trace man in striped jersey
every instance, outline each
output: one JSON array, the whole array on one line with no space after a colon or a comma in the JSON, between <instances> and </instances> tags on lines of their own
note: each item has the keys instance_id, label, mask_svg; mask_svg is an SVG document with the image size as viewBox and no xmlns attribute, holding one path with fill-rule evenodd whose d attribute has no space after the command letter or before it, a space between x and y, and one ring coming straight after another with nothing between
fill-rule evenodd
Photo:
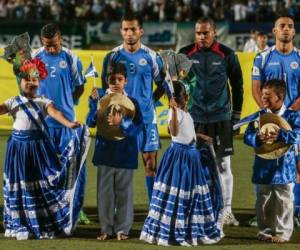
<instances>
[{"instance_id":1,"label":"man in striped jersey","mask_svg":"<svg viewBox=\"0 0 300 250\"><path fill-rule=\"evenodd\" d=\"M149 200L151 199L155 173L156 171L156 162L157 152L159 148L159 136L157 126L154 104L161 96L164 89L170 97L170 90L165 80L165 74L163 68L162 58L155 52L141 43L141 38L144 34L142 17L129 13L122 18L120 31L123 39L123 44L115 48L107 54L104 60L102 72L102 83L104 88L107 88L107 76L111 62L118 63L122 63L126 66L128 82L125 88L126 93L131 97L135 98L139 104L143 118L144 125L143 130L138 137L138 144L139 150L142 154L146 177L146 184ZM157 86L153 94L153 79Z\"/></svg>"},{"instance_id":2,"label":"man in striped jersey","mask_svg":"<svg viewBox=\"0 0 300 250\"><path fill-rule=\"evenodd\" d=\"M68 49L62 46L63 39L59 27L53 23L49 23L42 28L41 33L41 39L43 46L34 53L34 57L41 59L46 65L48 73L48 77L40 82L40 86L37 93L46 97L53 101L55 105L70 121L74 121L75 117L74 106L78 101L84 90L85 79L82 74L82 63L78 57ZM49 128L49 132L57 148L57 152L62 153L68 144L72 137L74 137L74 131L64 126L48 116L46 121ZM89 221L85 214L81 212L79 222L85 224L89 224Z\"/></svg>"}]
</instances>

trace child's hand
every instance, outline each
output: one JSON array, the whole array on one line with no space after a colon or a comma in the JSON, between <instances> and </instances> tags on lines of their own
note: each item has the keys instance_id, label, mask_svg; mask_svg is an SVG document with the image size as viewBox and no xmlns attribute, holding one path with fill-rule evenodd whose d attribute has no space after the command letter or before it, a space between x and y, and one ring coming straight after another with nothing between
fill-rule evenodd
<instances>
[{"instance_id":1,"label":"child's hand","mask_svg":"<svg viewBox=\"0 0 300 250\"><path fill-rule=\"evenodd\" d=\"M81 126L81 123L77 121L73 121L75 122L69 122L68 126L66 126L70 128L73 129L77 128Z\"/></svg>"},{"instance_id":2,"label":"child's hand","mask_svg":"<svg viewBox=\"0 0 300 250\"><path fill-rule=\"evenodd\" d=\"M213 144L213 138L206 135L204 134L198 133L196 134L197 138L199 138L203 140L209 144Z\"/></svg>"},{"instance_id":3,"label":"child's hand","mask_svg":"<svg viewBox=\"0 0 300 250\"><path fill-rule=\"evenodd\" d=\"M278 139L279 133L279 129L275 129L274 131L270 131L268 134L268 141L272 142L272 143Z\"/></svg>"},{"instance_id":4,"label":"child's hand","mask_svg":"<svg viewBox=\"0 0 300 250\"><path fill-rule=\"evenodd\" d=\"M187 74L187 72L183 69L180 70L178 76L179 74L179 79L183 79Z\"/></svg>"},{"instance_id":5,"label":"child's hand","mask_svg":"<svg viewBox=\"0 0 300 250\"><path fill-rule=\"evenodd\" d=\"M274 130L270 131L266 130L265 133L261 132L258 133L258 135L260 139L263 143L270 144L274 143L278 138L279 134L279 129L275 128L274 128Z\"/></svg>"},{"instance_id":6,"label":"child's hand","mask_svg":"<svg viewBox=\"0 0 300 250\"><path fill-rule=\"evenodd\" d=\"M110 113L107 117L108 124L111 125L120 125L121 122L123 118L123 116L121 112L113 112L115 113Z\"/></svg>"},{"instance_id":7,"label":"child's hand","mask_svg":"<svg viewBox=\"0 0 300 250\"><path fill-rule=\"evenodd\" d=\"M91 94L91 98L94 100L98 100L99 98L99 96L98 91L96 87L93 87Z\"/></svg>"},{"instance_id":8,"label":"child's hand","mask_svg":"<svg viewBox=\"0 0 300 250\"><path fill-rule=\"evenodd\" d=\"M173 111L177 106L177 104L174 97L173 97L171 99L170 97L169 105L171 109L172 107Z\"/></svg>"},{"instance_id":9,"label":"child's hand","mask_svg":"<svg viewBox=\"0 0 300 250\"><path fill-rule=\"evenodd\" d=\"M257 134L260 140L264 143L266 142L267 135L266 134L259 131L258 130Z\"/></svg>"}]
</instances>

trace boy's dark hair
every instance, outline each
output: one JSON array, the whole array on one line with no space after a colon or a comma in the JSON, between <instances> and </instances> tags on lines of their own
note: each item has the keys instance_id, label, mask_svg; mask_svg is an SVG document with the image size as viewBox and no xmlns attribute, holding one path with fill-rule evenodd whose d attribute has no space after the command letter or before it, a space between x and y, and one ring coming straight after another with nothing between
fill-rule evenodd
<instances>
[{"instance_id":1,"label":"boy's dark hair","mask_svg":"<svg viewBox=\"0 0 300 250\"><path fill-rule=\"evenodd\" d=\"M216 29L216 26L214 20L212 18L208 17L204 16L206 17L202 17L197 20L196 24L202 24L206 23L210 24L211 27L213 27L213 29Z\"/></svg>"},{"instance_id":2,"label":"boy's dark hair","mask_svg":"<svg viewBox=\"0 0 300 250\"><path fill-rule=\"evenodd\" d=\"M257 37L263 36L267 36L267 34L265 32L261 31L260 30L257 34Z\"/></svg>"},{"instance_id":3,"label":"boy's dark hair","mask_svg":"<svg viewBox=\"0 0 300 250\"><path fill-rule=\"evenodd\" d=\"M273 88L275 92L278 96L282 95L284 97L286 93L286 84L284 80L276 79L273 79L269 80L263 84L262 89L269 88Z\"/></svg>"},{"instance_id":4,"label":"boy's dark hair","mask_svg":"<svg viewBox=\"0 0 300 250\"><path fill-rule=\"evenodd\" d=\"M51 39L57 35L61 35L61 33L60 29L57 24L53 23L48 23L50 24L46 24L41 30L41 37L48 38L46 39Z\"/></svg>"},{"instance_id":5,"label":"boy's dark hair","mask_svg":"<svg viewBox=\"0 0 300 250\"><path fill-rule=\"evenodd\" d=\"M188 95L186 89L184 85L181 81L173 81L174 92L174 96L176 103L178 103L182 102L187 95Z\"/></svg>"},{"instance_id":6,"label":"boy's dark hair","mask_svg":"<svg viewBox=\"0 0 300 250\"><path fill-rule=\"evenodd\" d=\"M120 74L124 76L126 79L127 77L127 71L125 65L122 63L110 63L108 72L108 77L115 74Z\"/></svg>"},{"instance_id":7,"label":"boy's dark hair","mask_svg":"<svg viewBox=\"0 0 300 250\"><path fill-rule=\"evenodd\" d=\"M135 21L135 20L137 21L140 28L143 28L143 20L141 16L132 12L127 12L121 19L121 25L123 21Z\"/></svg>"}]
</instances>

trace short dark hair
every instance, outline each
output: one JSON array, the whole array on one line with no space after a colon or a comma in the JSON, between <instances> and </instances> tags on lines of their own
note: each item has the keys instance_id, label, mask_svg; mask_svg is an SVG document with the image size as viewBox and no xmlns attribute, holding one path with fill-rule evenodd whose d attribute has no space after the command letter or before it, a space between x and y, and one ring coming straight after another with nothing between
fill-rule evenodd
<instances>
[{"instance_id":1,"label":"short dark hair","mask_svg":"<svg viewBox=\"0 0 300 250\"><path fill-rule=\"evenodd\" d=\"M120 74L124 76L126 79L127 77L127 71L125 66L124 63L112 63L114 62L110 63L108 72L108 77L109 77L115 74Z\"/></svg>"},{"instance_id":2,"label":"short dark hair","mask_svg":"<svg viewBox=\"0 0 300 250\"><path fill-rule=\"evenodd\" d=\"M57 35L61 35L61 33L60 29L57 24L53 23L49 23L44 26L43 27L41 30L41 37L47 38L50 39L56 36Z\"/></svg>"},{"instance_id":3,"label":"short dark hair","mask_svg":"<svg viewBox=\"0 0 300 250\"><path fill-rule=\"evenodd\" d=\"M197 20L196 24L198 24L209 23L213 29L216 29L216 26L214 20L212 18L208 17L204 16L206 17L202 17Z\"/></svg>"},{"instance_id":4,"label":"short dark hair","mask_svg":"<svg viewBox=\"0 0 300 250\"><path fill-rule=\"evenodd\" d=\"M176 103L178 103L182 102L183 99L188 95L185 87L183 83L181 82L183 81L174 80L176 81L172 81L173 83L174 92L174 96Z\"/></svg>"},{"instance_id":5,"label":"short dark hair","mask_svg":"<svg viewBox=\"0 0 300 250\"><path fill-rule=\"evenodd\" d=\"M294 17L292 16L287 12L285 13L284 13L281 15L276 16L274 24L276 24L277 21L281 18L289 18L290 19L295 23Z\"/></svg>"},{"instance_id":6,"label":"short dark hair","mask_svg":"<svg viewBox=\"0 0 300 250\"><path fill-rule=\"evenodd\" d=\"M269 80L263 84L262 89L271 88L273 88L275 92L278 96L280 95L285 96L286 92L286 84L284 80L278 79L271 79Z\"/></svg>"},{"instance_id":7,"label":"short dark hair","mask_svg":"<svg viewBox=\"0 0 300 250\"><path fill-rule=\"evenodd\" d=\"M143 21L142 17L138 14L132 12L128 12L126 13L125 13L123 17L121 19L121 24L124 21L135 21L135 20L137 21L140 28L143 28Z\"/></svg>"}]
</instances>

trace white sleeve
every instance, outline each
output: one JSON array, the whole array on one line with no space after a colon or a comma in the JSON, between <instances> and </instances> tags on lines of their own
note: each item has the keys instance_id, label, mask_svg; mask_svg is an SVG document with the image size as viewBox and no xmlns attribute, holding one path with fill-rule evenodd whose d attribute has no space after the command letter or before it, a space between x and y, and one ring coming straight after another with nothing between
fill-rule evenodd
<instances>
[{"instance_id":1,"label":"white sleeve","mask_svg":"<svg viewBox=\"0 0 300 250\"><path fill-rule=\"evenodd\" d=\"M180 124L183 118L182 111L180 109L176 108L177 112L177 120L179 124ZM172 117L172 109L169 109L168 114L168 124L170 124Z\"/></svg>"},{"instance_id":2,"label":"white sleeve","mask_svg":"<svg viewBox=\"0 0 300 250\"><path fill-rule=\"evenodd\" d=\"M53 101L43 96L42 98L41 96L40 102L39 100L40 106L42 110L45 115L48 115L47 109L50 104L54 102Z\"/></svg>"},{"instance_id":3,"label":"white sleeve","mask_svg":"<svg viewBox=\"0 0 300 250\"><path fill-rule=\"evenodd\" d=\"M7 99L4 103L8 110L8 111L10 115L13 108L15 100L15 97L14 97Z\"/></svg>"}]
</instances>

